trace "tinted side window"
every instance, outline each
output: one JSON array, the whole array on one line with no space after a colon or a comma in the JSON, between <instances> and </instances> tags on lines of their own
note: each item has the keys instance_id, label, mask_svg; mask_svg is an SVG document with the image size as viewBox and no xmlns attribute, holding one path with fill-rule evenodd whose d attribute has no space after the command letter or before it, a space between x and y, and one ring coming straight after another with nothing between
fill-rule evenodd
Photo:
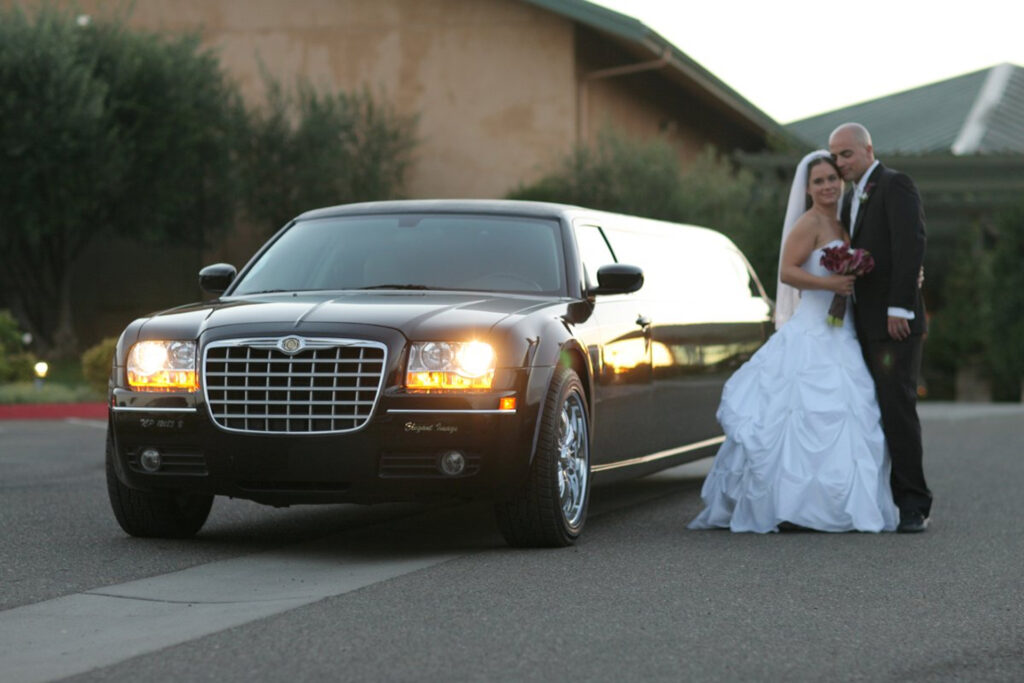
<instances>
[{"instance_id":1,"label":"tinted side window","mask_svg":"<svg viewBox=\"0 0 1024 683\"><path fill-rule=\"evenodd\" d=\"M585 283L588 289L597 286L596 273L601 266L617 262L602 231L598 226L590 225L575 225L577 243L580 253L584 271Z\"/></svg>"},{"instance_id":2,"label":"tinted side window","mask_svg":"<svg viewBox=\"0 0 1024 683\"><path fill-rule=\"evenodd\" d=\"M743 257L732 244L716 235L680 228L678 233L670 229L657 232L609 231L609 237L621 262L640 266L644 269L645 282L642 291L646 299L670 302L685 309L686 317L706 321L734 321L759 319L767 314L767 303L755 294L758 289Z\"/></svg>"}]
</instances>

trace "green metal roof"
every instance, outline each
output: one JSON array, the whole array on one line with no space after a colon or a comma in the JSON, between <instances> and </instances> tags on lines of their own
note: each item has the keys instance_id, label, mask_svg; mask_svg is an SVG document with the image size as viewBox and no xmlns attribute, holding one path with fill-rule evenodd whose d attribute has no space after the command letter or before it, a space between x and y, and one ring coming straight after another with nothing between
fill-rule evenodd
<instances>
[{"instance_id":1,"label":"green metal roof","mask_svg":"<svg viewBox=\"0 0 1024 683\"><path fill-rule=\"evenodd\" d=\"M683 74L697 83L721 102L767 133L789 140L793 136L784 127L744 98L670 42L638 20L634 18L584 0L523 0L531 4L642 47L655 55L661 55L667 48L671 56L668 66Z\"/></svg>"},{"instance_id":2,"label":"green metal roof","mask_svg":"<svg viewBox=\"0 0 1024 683\"><path fill-rule=\"evenodd\" d=\"M874 147L879 154L917 154L952 153L958 155L1004 153L1024 153L1024 69L1010 63L993 67L836 110L788 124L785 128L812 146L825 146L831 132L840 124L852 121L861 123L871 131Z\"/></svg>"}]
</instances>

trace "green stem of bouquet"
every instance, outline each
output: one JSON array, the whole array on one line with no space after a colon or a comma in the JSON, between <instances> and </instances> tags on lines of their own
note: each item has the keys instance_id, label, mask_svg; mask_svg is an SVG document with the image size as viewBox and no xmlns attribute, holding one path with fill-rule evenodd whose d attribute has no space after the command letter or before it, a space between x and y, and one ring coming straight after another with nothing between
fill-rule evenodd
<instances>
[{"instance_id":1,"label":"green stem of bouquet","mask_svg":"<svg viewBox=\"0 0 1024 683\"><path fill-rule=\"evenodd\" d=\"M841 327L844 321L847 305L847 301L848 297L844 295L835 294L829 308L826 320L830 326Z\"/></svg>"}]
</instances>

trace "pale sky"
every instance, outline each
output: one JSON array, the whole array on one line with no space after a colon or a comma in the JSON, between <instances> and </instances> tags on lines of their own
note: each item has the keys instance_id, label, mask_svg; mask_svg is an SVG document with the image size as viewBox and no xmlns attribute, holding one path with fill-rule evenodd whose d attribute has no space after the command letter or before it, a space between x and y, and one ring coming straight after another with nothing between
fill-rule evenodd
<instances>
[{"instance_id":1,"label":"pale sky","mask_svg":"<svg viewBox=\"0 0 1024 683\"><path fill-rule=\"evenodd\" d=\"M590 0L642 21L779 123L786 123L830 110L1008 62L1024 67L1024 0L856 0L843 2L815 0Z\"/></svg>"}]
</instances>

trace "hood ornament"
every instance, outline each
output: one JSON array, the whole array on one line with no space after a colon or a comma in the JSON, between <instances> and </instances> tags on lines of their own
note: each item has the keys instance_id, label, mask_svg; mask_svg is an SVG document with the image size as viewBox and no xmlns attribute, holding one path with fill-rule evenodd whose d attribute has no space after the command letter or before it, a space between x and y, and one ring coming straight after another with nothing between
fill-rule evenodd
<instances>
[{"instance_id":1,"label":"hood ornament","mask_svg":"<svg viewBox=\"0 0 1024 683\"><path fill-rule=\"evenodd\" d=\"M286 354L293 355L301 351L305 345L303 339L293 336L289 336L280 340L277 345L279 349Z\"/></svg>"}]
</instances>

